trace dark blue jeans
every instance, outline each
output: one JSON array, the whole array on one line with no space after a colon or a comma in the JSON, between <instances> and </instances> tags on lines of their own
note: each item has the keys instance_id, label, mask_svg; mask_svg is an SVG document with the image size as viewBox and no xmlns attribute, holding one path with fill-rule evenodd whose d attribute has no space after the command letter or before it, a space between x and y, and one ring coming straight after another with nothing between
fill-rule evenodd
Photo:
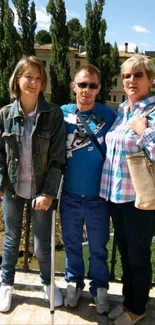
<instances>
[{"instance_id":1,"label":"dark blue jeans","mask_svg":"<svg viewBox=\"0 0 155 325\"><path fill-rule=\"evenodd\" d=\"M5 222L5 233L3 245L2 260L2 282L9 285L13 285L14 281L15 270L15 266L17 262L19 250L19 246L21 237L21 233L23 214L23 210L25 201L22 197L13 198L4 194L3 199L2 205L4 222ZM34 251L38 260L40 268L40 274L42 283L46 284L50 284L51 261L50 250L50 242L51 220L51 208L47 211L35 211L33 208L31 212L32 218L32 227L34 242Z\"/></svg>"},{"instance_id":2,"label":"dark blue jeans","mask_svg":"<svg viewBox=\"0 0 155 325\"><path fill-rule=\"evenodd\" d=\"M134 207L134 202L130 202L128 203L119 204L111 203L110 206L110 210L113 221L119 251L121 256L123 273L123 290L124 300L123 304L128 310L138 315L144 314L151 284L152 275L151 260L151 253L150 248L152 240L153 234L153 217L154 211L146 211L140 210Z\"/></svg>"},{"instance_id":3,"label":"dark blue jeans","mask_svg":"<svg viewBox=\"0 0 155 325\"><path fill-rule=\"evenodd\" d=\"M82 247L83 226L85 221L87 231L89 246L90 257L89 262L89 276L91 280L90 287L90 291L93 297L97 295L96 291L98 287L104 287L108 288L109 274L107 263L107 250L106 246L109 239L109 216L107 203L105 200L98 197L88 197L90 196L82 197L67 193L63 193L61 198L60 209L62 229L63 238L66 252L66 273L65 278L67 282L71 281L76 282L78 287L84 288L84 272L85 274Z\"/></svg>"}]
</instances>

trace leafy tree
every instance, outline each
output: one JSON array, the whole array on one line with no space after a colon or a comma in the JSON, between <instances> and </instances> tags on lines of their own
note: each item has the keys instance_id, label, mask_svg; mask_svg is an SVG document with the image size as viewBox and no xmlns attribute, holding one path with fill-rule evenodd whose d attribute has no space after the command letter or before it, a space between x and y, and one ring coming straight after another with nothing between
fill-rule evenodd
<instances>
[{"instance_id":1,"label":"leafy tree","mask_svg":"<svg viewBox=\"0 0 155 325\"><path fill-rule=\"evenodd\" d=\"M113 48L112 46L111 52L112 58L112 59L114 66L114 75L116 76L120 74L120 65L119 52L118 47L116 41Z\"/></svg>"},{"instance_id":2,"label":"leafy tree","mask_svg":"<svg viewBox=\"0 0 155 325\"><path fill-rule=\"evenodd\" d=\"M4 23L3 25L4 20L4 16L6 7L5 0L0 0L0 43L4 38Z\"/></svg>"},{"instance_id":3,"label":"leafy tree","mask_svg":"<svg viewBox=\"0 0 155 325\"><path fill-rule=\"evenodd\" d=\"M39 30L41 31L37 31L39 32L37 33L35 38L36 42L37 43L41 45L44 44L50 44L51 42L51 37L49 32L45 30Z\"/></svg>"},{"instance_id":4,"label":"leafy tree","mask_svg":"<svg viewBox=\"0 0 155 325\"><path fill-rule=\"evenodd\" d=\"M19 30L21 35L21 39L22 53L28 55L36 54L35 53L34 46L35 30L37 25L36 20L35 6L34 1L32 1L30 7L29 4L29 0L12 0L13 3L17 11L18 18Z\"/></svg>"},{"instance_id":5,"label":"leafy tree","mask_svg":"<svg viewBox=\"0 0 155 325\"><path fill-rule=\"evenodd\" d=\"M77 48L80 46L78 45L84 45L84 29L77 18L70 19L67 23L69 35L69 46Z\"/></svg>"},{"instance_id":6,"label":"leafy tree","mask_svg":"<svg viewBox=\"0 0 155 325\"><path fill-rule=\"evenodd\" d=\"M91 0L88 0L86 4L86 19L85 38L85 44L87 61L92 64L96 65L97 67L98 58L100 55L100 41L101 37L100 36L101 22L101 18L104 4L104 0L95 0L93 4L92 5ZM107 28L106 27L103 22L102 27Z\"/></svg>"},{"instance_id":7,"label":"leafy tree","mask_svg":"<svg viewBox=\"0 0 155 325\"><path fill-rule=\"evenodd\" d=\"M114 84L115 80L115 77L119 74L120 70L119 55L119 53L116 42L114 46L114 47L109 43L105 43L104 51L102 56L99 57L98 62L98 68L100 69L101 73L101 90L99 94L99 99L101 102L105 102L111 89Z\"/></svg>"},{"instance_id":8,"label":"leafy tree","mask_svg":"<svg viewBox=\"0 0 155 325\"><path fill-rule=\"evenodd\" d=\"M104 3L104 0L95 0L92 6L91 0L88 0L86 7L86 25L85 34L86 54L87 62L93 64L99 68L101 75L101 90L99 95L98 100L102 102L105 102L111 89L114 84L114 79L119 73L119 69L120 65L119 60L119 53L116 42L113 47L110 43L105 43L105 39L107 27L106 20L102 19L102 15Z\"/></svg>"},{"instance_id":9,"label":"leafy tree","mask_svg":"<svg viewBox=\"0 0 155 325\"><path fill-rule=\"evenodd\" d=\"M31 5L29 9L29 54L33 54L35 55L34 45L35 41L35 32L37 25L36 19L35 4L33 0L31 3Z\"/></svg>"},{"instance_id":10,"label":"leafy tree","mask_svg":"<svg viewBox=\"0 0 155 325\"><path fill-rule=\"evenodd\" d=\"M51 24L50 28L52 45L51 58L50 66L51 86L51 99L60 105L66 103L70 102L70 69L69 64L67 59L68 43L69 45L68 29L66 23L66 14L65 5L63 0L48 0L47 11L51 16Z\"/></svg>"},{"instance_id":11,"label":"leafy tree","mask_svg":"<svg viewBox=\"0 0 155 325\"><path fill-rule=\"evenodd\" d=\"M0 108L4 105L9 103L10 99L8 85L9 87L9 79L21 54L21 50L19 40L19 36L14 25L14 14L11 8L9 8L7 1L3 0L0 0Z\"/></svg>"}]
</instances>

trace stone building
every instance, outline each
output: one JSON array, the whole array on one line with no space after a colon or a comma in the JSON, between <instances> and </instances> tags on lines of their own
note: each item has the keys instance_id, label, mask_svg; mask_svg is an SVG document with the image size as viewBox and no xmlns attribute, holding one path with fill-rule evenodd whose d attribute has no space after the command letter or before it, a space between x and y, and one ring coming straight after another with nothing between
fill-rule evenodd
<instances>
[{"instance_id":1,"label":"stone building","mask_svg":"<svg viewBox=\"0 0 155 325\"><path fill-rule=\"evenodd\" d=\"M45 94L49 99L50 97L51 90L50 81L50 64L51 48L51 44L47 44L43 45L35 45L36 56L42 61L43 61L47 74L48 78L47 89ZM79 47L79 50L75 48L69 48L67 55L70 64L70 68L71 78L73 80L75 73L80 66L86 63L86 53L83 51L82 53L83 47ZM120 75L116 77L114 81L114 85L107 99L107 104L116 108L117 108L119 104L125 100L126 96L123 87L122 81ZM120 58L120 62L121 64L128 58L133 55L134 55L134 52L129 52L128 49L128 43L125 43L125 46L124 51L120 51L119 54ZM151 92L155 94L155 85L152 86ZM151 57L150 52L145 53L145 54Z\"/></svg>"}]
</instances>

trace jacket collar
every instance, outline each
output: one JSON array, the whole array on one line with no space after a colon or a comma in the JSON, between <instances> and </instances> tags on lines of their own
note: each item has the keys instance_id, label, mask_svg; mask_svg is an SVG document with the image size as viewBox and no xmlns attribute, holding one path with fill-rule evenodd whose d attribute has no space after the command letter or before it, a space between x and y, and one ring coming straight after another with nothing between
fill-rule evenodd
<instances>
[{"instance_id":1,"label":"jacket collar","mask_svg":"<svg viewBox=\"0 0 155 325\"><path fill-rule=\"evenodd\" d=\"M51 104L47 102L46 102L45 98L43 94L40 94L38 98L37 114L41 114L40 113L49 111L53 109ZM9 118L15 118L21 116L19 117L23 116L22 112L19 108L19 104L17 98L11 105L10 103L11 107L10 111L8 117Z\"/></svg>"}]
</instances>

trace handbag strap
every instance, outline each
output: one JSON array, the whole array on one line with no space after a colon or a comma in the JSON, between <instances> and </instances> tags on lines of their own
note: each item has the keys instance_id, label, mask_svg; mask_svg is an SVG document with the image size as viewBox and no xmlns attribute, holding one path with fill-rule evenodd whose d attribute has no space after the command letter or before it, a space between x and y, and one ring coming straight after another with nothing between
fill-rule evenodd
<instances>
[{"instance_id":1,"label":"handbag strap","mask_svg":"<svg viewBox=\"0 0 155 325\"><path fill-rule=\"evenodd\" d=\"M146 160L147 167L152 176L153 180L154 183L154 179L153 174L151 161L149 157L147 155L144 149L143 148L143 152ZM151 107L148 111L141 114L142 117L146 117L150 115L155 109L155 105L152 106L154 107Z\"/></svg>"},{"instance_id":2,"label":"handbag strap","mask_svg":"<svg viewBox=\"0 0 155 325\"><path fill-rule=\"evenodd\" d=\"M76 109L75 112L79 118L85 129L90 138L94 143L98 149L101 154L103 158L104 160L105 158L105 153L102 148L100 144L92 131L89 126L84 119L82 115L78 109Z\"/></svg>"},{"instance_id":3,"label":"handbag strap","mask_svg":"<svg viewBox=\"0 0 155 325\"><path fill-rule=\"evenodd\" d=\"M151 110L149 110L145 113L146 112L142 113L142 115L140 116L145 117L146 117L152 113L155 109L155 104L154 106L149 109ZM152 105L152 104L151 103L151 105Z\"/></svg>"}]
</instances>

